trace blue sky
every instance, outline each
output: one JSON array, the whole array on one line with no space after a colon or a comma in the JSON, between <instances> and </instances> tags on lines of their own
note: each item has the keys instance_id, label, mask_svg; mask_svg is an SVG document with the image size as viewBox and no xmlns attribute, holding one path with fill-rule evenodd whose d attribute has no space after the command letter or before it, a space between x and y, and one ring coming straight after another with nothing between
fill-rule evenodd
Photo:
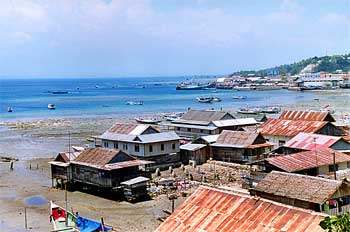
<instances>
[{"instance_id":1,"label":"blue sky","mask_svg":"<svg viewBox=\"0 0 350 232\"><path fill-rule=\"evenodd\" d=\"M350 39L350 0L310 0L306 1L288 0L255 1L251 0L82 0L12 0L0 2L0 74L1 78L22 77L82 77L167 76L201 74L224 74L239 70L264 68L297 61L304 58L329 54L338 54L349 53Z\"/></svg>"}]
</instances>

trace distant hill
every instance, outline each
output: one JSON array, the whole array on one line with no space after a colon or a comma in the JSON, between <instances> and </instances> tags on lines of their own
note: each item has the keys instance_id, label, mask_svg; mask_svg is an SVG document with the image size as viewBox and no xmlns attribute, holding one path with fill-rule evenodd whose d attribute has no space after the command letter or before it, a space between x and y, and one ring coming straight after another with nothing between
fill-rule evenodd
<instances>
[{"instance_id":1,"label":"distant hill","mask_svg":"<svg viewBox=\"0 0 350 232\"><path fill-rule=\"evenodd\" d=\"M279 75L284 75L288 73L292 75L298 74L302 71L307 72L319 72L321 71L333 73L337 70L341 70L345 72L350 71L350 53L345 55L338 55L318 57L316 56L312 58L305 59L301 61L291 64L278 66L273 68L269 68L256 71L257 70L250 70L234 72L230 76L238 75L245 76L249 74L254 74L259 76L276 75L281 74Z\"/></svg>"}]
</instances>

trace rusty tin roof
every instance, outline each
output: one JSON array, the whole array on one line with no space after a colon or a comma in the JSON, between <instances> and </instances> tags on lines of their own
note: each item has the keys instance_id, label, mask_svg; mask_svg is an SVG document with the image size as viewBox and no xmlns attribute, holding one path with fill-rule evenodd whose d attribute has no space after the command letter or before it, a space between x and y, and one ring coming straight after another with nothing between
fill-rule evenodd
<instances>
[{"instance_id":1,"label":"rusty tin roof","mask_svg":"<svg viewBox=\"0 0 350 232\"><path fill-rule=\"evenodd\" d=\"M242 231L257 231L255 232L282 231L288 232L297 231L304 231L308 232L317 231L323 231L318 225L320 221L324 218L323 214L318 213L286 205L263 199L216 189L207 187L201 186L172 214L154 231L157 232L207 232L212 231L219 232L234 231L238 232Z\"/></svg>"},{"instance_id":2,"label":"rusty tin roof","mask_svg":"<svg viewBox=\"0 0 350 232\"><path fill-rule=\"evenodd\" d=\"M335 120L333 116L328 112L307 111L283 111L280 116L279 119L290 120L296 120L301 121L299 120L306 121L324 121L335 122Z\"/></svg>"}]
</instances>

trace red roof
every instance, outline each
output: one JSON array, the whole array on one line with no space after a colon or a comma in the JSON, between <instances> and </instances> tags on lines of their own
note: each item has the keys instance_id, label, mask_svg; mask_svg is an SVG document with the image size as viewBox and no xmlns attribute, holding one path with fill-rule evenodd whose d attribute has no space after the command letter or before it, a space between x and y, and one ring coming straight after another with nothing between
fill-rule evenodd
<instances>
[{"instance_id":1,"label":"red roof","mask_svg":"<svg viewBox=\"0 0 350 232\"><path fill-rule=\"evenodd\" d=\"M157 232L205 232L214 231L218 232L235 231L257 231L255 232L282 231L288 232L295 231L323 231L318 224L324 218L323 214L282 204L259 198L224 191L212 188L201 186L172 214L154 231Z\"/></svg>"},{"instance_id":2,"label":"red roof","mask_svg":"<svg viewBox=\"0 0 350 232\"><path fill-rule=\"evenodd\" d=\"M342 138L341 137L324 135L318 134L304 133L300 133L294 137L285 144L284 146L289 148L293 148L305 150L317 150L323 148L329 148Z\"/></svg>"},{"instance_id":3,"label":"red roof","mask_svg":"<svg viewBox=\"0 0 350 232\"><path fill-rule=\"evenodd\" d=\"M335 120L332 115L328 112L324 112L306 111L283 111L280 116L279 119L289 120L306 121L324 121L335 122Z\"/></svg>"},{"instance_id":4,"label":"red roof","mask_svg":"<svg viewBox=\"0 0 350 232\"><path fill-rule=\"evenodd\" d=\"M279 168L288 172L293 172L317 167L325 165L329 165L333 164L333 155L335 152L335 159L336 163L350 162L350 156L341 152L336 151L328 148L324 148L316 151L306 151L277 157L267 158L266 161L271 164Z\"/></svg>"},{"instance_id":5,"label":"red roof","mask_svg":"<svg viewBox=\"0 0 350 232\"><path fill-rule=\"evenodd\" d=\"M330 122L320 121L297 121L289 120L277 119L269 118L259 129L260 133L263 135L275 135L288 136L290 137L295 136L301 132L310 133L315 133L329 123Z\"/></svg>"}]
</instances>

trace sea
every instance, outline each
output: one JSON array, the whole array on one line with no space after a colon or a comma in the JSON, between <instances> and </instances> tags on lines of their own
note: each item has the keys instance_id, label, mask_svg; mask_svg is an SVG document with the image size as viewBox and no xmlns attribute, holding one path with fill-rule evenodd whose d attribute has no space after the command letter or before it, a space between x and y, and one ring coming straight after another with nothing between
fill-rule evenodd
<instances>
[{"instance_id":1,"label":"sea","mask_svg":"<svg viewBox=\"0 0 350 232\"><path fill-rule=\"evenodd\" d=\"M247 107L291 104L303 101L312 100L315 95L311 92L300 92L284 90L254 91L219 90L175 90L177 84L188 79L185 77L144 77L140 78L84 78L54 79L6 79L0 80L0 121L10 121L34 119L77 117L105 116L120 115L143 115L168 112L183 112L189 109L212 109L235 110L243 107ZM200 103L195 99L201 96L212 96L221 98L222 102L204 103ZM143 101L144 105L127 105L126 101ZM49 91L67 91L67 94L53 94ZM56 105L56 110L50 110L47 108L48 104L52 104ZM246 99L232 99L233 96L246 96ZM6 111L9 105L14 111L10 113Z\"/></svg>"}]
</instances>

